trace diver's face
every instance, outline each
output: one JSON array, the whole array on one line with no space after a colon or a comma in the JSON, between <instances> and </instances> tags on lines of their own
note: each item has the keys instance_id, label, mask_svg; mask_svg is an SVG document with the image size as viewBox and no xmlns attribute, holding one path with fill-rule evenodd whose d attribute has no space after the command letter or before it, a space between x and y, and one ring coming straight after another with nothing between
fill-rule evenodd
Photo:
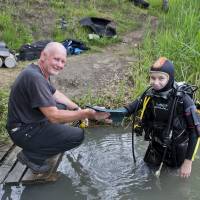
<instances>
[{"instance_id":1,"label":"diver's face","mask_svg":"<svg viewBox=\"0 0 200 200\"><path fill-rule=\"evenodd\" d=\"M155 90L160 90L164 88L167 84L169 80L169 75L167 73L161 72L150 72L150 84L153 88Z\"/></svg>"}]
</instances>

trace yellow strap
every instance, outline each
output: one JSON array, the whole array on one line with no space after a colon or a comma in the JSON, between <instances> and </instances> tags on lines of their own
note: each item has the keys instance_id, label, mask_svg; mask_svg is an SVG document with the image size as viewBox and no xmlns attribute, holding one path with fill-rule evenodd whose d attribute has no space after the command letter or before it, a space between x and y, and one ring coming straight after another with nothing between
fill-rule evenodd
<instances>
[{"instance_id":1,"label":"yellow strap","mask_svg":"<svg viewBox=\"0 0 200 200\"><path fill-rule=\"evenodd\" d=\"M140 120L142 120L146 107L151 97L145 97L143 104L143 106L140 117Z\"/></svg>"},{"instance_id":2,"label":"yellow strap","mask_svg":"<svg viewBox=\"0 0 200 200\"><path fill-rule=\"evenodd\" d=\"M146 107L151 97L145 97L143 102L143 106L139 119L142 120ZM140 127L137 123L136 125L135 123L134 128L139 127Z\"/></svg>"},{"instance_id":3,"label":"yellow strap","mask_svg":"<svg viewBox=\"0 0 200 200\"><path fill-rule=\"evenodd\" d=\"M196 154L197 153L200 141L200 137L198 137L197 144L196 144L194 152L192 157L192 161L194 161Z\"/></svg>"}]
</instances>

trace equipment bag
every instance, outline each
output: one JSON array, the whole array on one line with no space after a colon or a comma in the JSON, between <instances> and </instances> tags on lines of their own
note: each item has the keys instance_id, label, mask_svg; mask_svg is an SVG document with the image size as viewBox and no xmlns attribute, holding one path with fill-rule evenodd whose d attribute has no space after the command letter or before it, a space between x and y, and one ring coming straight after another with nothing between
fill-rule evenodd
<instances>
[{"instance_id":1,"label":"equipment bag","mask_svg":"<svg viewBox=\"0 0 200 200\"><path fill-rule=\"evenodd\" d=\"M71 55L77 55L86 50L90 50L89 49L83 42L76 40L71 39L67 39L61 42L66 49L68 54Z\"/></svg>"},{"instance_id":2,"label":"equipment bag","mask_svg":"<svg viewBox=\"0 0 200 200\"><path fill-rule=\"evenodd\" d=\"M21 46L19 50L19 54L18 57L19 60L31 60L38 59L40 56L41 52L48 43L52 41L50 40L41 40L43 41L38 41L34 43L30 44L26 44Z\"/></svg>"}]
</instances>

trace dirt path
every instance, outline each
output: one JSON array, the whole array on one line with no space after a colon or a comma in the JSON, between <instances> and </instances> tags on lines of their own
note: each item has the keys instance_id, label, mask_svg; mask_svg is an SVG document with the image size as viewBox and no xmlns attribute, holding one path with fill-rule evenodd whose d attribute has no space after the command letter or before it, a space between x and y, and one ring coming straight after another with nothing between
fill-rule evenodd
<instances>
[{"instance_id":1,"label":"dirt path","mask_svg":"<svg viewBox=\"0 0 200 200\"><path fill-rule=\"evenodd\" d=\"M78 56L74 56L68 57L67 65L63 71L59 76L53 78L52 80L56 87L70 97L74 96L78 97L85 94L89 91L94 95L98 93L106 90L110 92L115 92L120 80L127 80L130 68L137 60L131 51L133 48L137 48L137 45L141 42L144 35L146 23L147 23L146 16L142 16L141 18L143 21L143 25L137 30L127 34L122 38L122 42L112 46L105 48L102 52L89 54L82 54ZM7 87L12 83L16 76L22 69L21 67L13 69L0 69L0 87ZM154 30L156 23L156 19L152 17L152 26ZM27 64L24 62L23 66Z\"/></svg>"},{"instance_id":2,"label":"dirt path","mask_svg":"<svg viewBox=\"0 0 200 200\"><path fill-rule=\"evenodd\" d=\"M137 57L135 57L131 51L133 48L137 48L137 45L142 41L144 34L147 21L145 16L140 17L143 21L143 25L137 30L127 34L122 38L122 42L120 43L106 48L99 53L94 53L89 55L85 54L78 56L69 57L67 65L63 72L57 77L53 79L54 84L62 91L71 96L78 96L83 95L89 92L93 95L100 93L103 95L102 91L106 90L113 93L115 92L120 80L127 80L130 68L137 61ZM156 19L152 17L152 27L156 26Z\"/></svg>"}]
</instances>

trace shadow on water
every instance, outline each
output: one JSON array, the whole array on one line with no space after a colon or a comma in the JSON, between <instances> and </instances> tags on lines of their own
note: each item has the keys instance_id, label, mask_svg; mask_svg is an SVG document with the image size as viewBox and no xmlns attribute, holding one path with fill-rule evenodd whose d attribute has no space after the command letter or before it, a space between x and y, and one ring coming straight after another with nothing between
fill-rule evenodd
<instances>
[{"instance_id":1,"label":"shadow on water","mask_svg":"<svg viewBox=\"0 0 200 200\"><path fill-rule=\"evenodd\" d=\"M59 167L59 171L61 172L61 177L57 182L53 183L22 187L23 186L13 187L5 187L1 189L1 200L65 200L69 199L70 200L124 200L167 200L171 199L182 200L199 200L199 186L200 176L198 171L199 157L195 162L191 178L187 180L180 179L178 176L177 171L172 171L164 168L162 172L159 181L154 175L154 171L149 169L144 163L142 158L147 146L142 138L137 138L136 143L137 162L134 166L132 155L130 130L125 131L119 128L97 128L95 129L87 129L86 138L83 144L79 147L66 153Z\"/></svg>"}]
</instances>

